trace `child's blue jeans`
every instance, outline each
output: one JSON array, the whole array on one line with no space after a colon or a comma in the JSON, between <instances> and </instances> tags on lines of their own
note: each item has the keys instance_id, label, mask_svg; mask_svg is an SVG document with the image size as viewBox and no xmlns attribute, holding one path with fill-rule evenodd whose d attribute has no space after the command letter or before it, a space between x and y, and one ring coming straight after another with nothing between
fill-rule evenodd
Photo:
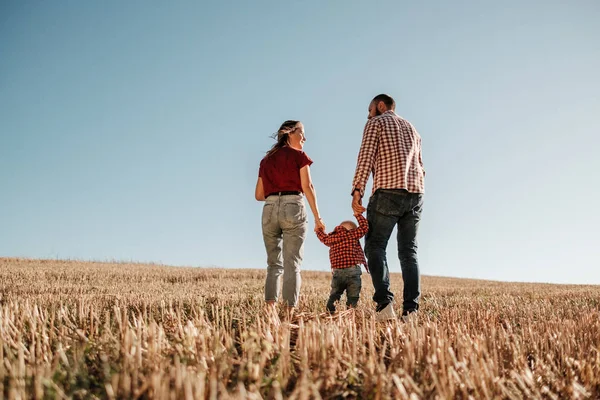
<instances>
[{"instance_id":1,"label":"child's blue jeans","mask_svg":"<svg viewBox=\"0 0 600 400\"><path fill-rule=\"evenodd\" d=\"M333 273L330 296L327 303L327 310L332 313L336 311L335 302L339 301L345 290L346 292L346 305L349 307L356 307L358 302L361 289L361 277L362 273L360 264L347 268L339 268L333 269Z\"/></svg>"}]
</instances>

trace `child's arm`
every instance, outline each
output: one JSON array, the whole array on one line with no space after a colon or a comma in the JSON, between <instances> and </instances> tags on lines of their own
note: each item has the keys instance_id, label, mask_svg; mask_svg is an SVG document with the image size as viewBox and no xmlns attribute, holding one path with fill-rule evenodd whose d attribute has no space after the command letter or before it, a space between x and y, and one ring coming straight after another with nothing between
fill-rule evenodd
<instances>
[{"instance_id":1,"label":"child's arm","mask_svg":"<svg viewBox=\"0 0 600 400\"><path fill-rule=\"evenodd\" d=\"M315 230L315 232L320 241L327 246L330 247L341 240L342 239L340 233L336 233L335 235L326 233L322 230Z\"/></svg>"},{"instance_id":2,"label":"child's arm","mask_svg":"<svg viewBox=\"0 0 600 400\"><path fill-rule=\"evenodd\" d=\"M315 230L321 242L330 247L335 244L347 240L357 240L363 237L367 233L368 229L368 222L360 213L355 215L360 225L356 228L351 230L344 230L336 231L335 234L327 234L320 230Z\"/></svg>"},{"instance_id":3,"label":"child's arm","mask_svg":"<svg viewBox=\"0 0 600 400\"><path fill-rule=\"evenodd\" d=\"M362 214L358 213L354 215L359 223L359 225L357 228L347 231L343 232L340 236L342 236L346 239L359 239L363 237L368 231L368 222Z\"/></svg>"},{"instance_id":4,"label":"child's arm","mask_svg":"<svg viewBox=\"0 0 600 400\"><path fill-rule=\"evenodd\" d=\"M359 223L359 227L355 229L352 231L356 236L357 240L363 237L368 231L368 221L362 214L358 213L355 216L355 217Z\"/></svg>"},{"instance_id":5,"label":"child's arm","mask_svg":"<svg viewBox=\"0 0 600 400\"><path fill-rule=\"evenodd\" d=\"M318 238L323 244L328 245L328 243L329 235L326 233L321 229L315 229L315 232Z\"/></svg>"}]
</instances>

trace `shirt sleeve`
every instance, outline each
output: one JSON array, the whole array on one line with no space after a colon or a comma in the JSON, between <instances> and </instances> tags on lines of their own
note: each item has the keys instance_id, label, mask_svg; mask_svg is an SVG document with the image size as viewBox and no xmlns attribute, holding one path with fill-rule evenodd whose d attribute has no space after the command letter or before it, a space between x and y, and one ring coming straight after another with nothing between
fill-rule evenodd
<instances>
[{"instance_id":1,"label":"shirt sleeve","mask_svg":"<svg viewBox=\"0 0 600 400\"><path fill-rule=\"evenodd\" d=\"M330 235L321 230L315 231L318 238L321 242L329 247L332 243L331 244L332 241Z\"/></svg>"},{"instance_id":2,"label":"shirt sleeve","mask_svg":"<svg viewBox=\"0 0 600 400\"><path fill-rule=\"evenodd\" d=\"M421 168L423 172L424 177L425 175L425 170L422 158L422 141L420 137L419 140L419 146L418 150L419 154L419 161Z\"/></svg>"},{"instance_id":3,"label":"shirt sleeve","mask_svg":"<svg viewBox=\"0 0 600 400\"><path fill-rule=\"evenodd\" d=\"M368 231L368 222L365 217L361 214L356 214L356 218L359 223L358 227L354 229L340 232L335 236L339 236L341 240L351 240L349 239L357 240L363 237Z\"/></svg>"},{"instance_id":4,"label":"shirt sleeve","mask_svg":"<svg viewBox=\"0 0 600 400\"><path fill-rule=\"evenodd\" d=\"M361 196L364 196L364 192L370 173L373 169L378 145L378 141L380 130L379 124L377 119L373 120L369 120L365 126L361 146L359 151L355 175L353 180L352 193L353 193L355 189L359 189Z\"/></svg>"},{"instance_id":5,"label":"shirt sleeve","mask_svg":"<svg viewBox=\"0 0 600 400\"><path fill-rule=\"evenodd\" d=\"M346 239L348 234L351 231L337 231L327 234L322 231L317 231L317 235L321 242L327 246L330 247Z\"/></svg>"},{"instance_id":6,"label":"shirt sleeve","mask_svg":"<svg viewBox=\"0 0 600 400\"><path fill-rule=\"evenodd\" d=\"M330 247L335 244L343 241L352 240L357 240L363 237L367 233L368 229L368 223L366 219L361 215L357 215L357 219L359 222L359 227L355 229L349 230L337 230L331 234L326 234L321 231L317 231L317 235L320 241L324 244Z\"/></svg>"},{"instance_id":7,"label":"shirt sleeve","mask_svg":"<svg viewBox=\"0 0 600 400\"><path fill-rule=\"evenodd\" d=\"M299 150L297 158L298 168L300 169L307 165L310 166L313 162L311 158L307 156L305 152Z\"/></svg>"},{"instance_id":8,"label":"shirt sleeve","mask_svg":"<svg viewBox=\"0 0 600 400\"><path fill-rule=\"evenodd\" d=\"M359 239L363 237L368 231L368 222L366 218L361 214L356 214L356 218L359 223L359 227L350 231L353 235L354 238Z\"/></svg>"},{"instance_id":9,"label":"shirt sleeve","mask_svg":"<svg viewBox=\"0 0 600 400\"><path fill-rule=\"evenodd\" d=\"M265 159L261 160L259 167L258 176L258 177L263 178L264 178L264 160Z\"/></svg>"}]
</instances>

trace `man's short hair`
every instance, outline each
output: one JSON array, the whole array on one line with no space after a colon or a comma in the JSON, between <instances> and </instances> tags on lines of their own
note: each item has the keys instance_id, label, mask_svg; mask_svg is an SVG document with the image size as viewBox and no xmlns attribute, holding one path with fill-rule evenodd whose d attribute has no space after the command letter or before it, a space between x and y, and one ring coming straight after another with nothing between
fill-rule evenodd
<instances>
[{"instance_id":1,"label":"man's short hair","mask_svg":"<svg viewBox=\"0 0 600 400\"><path fill-rule=\"evenodd\" d=\"M380 102L384 103L388 109L393 110L395 109L395 103L394 99L390 96L386 94L380 94L376 96L375 96L372 101L376 104Z\"/></svg>"}]
</instances>

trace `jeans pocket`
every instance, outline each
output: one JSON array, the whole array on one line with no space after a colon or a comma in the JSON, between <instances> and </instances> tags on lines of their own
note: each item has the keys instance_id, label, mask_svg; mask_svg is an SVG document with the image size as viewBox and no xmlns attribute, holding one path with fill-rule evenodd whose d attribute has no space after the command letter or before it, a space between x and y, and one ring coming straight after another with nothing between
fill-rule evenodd
<instances>
[{"instance_id":1,"label":"jeans pocket","mask_svg":"<svg viewBox=\"0 0 600 400\"><path fill-rule=\"evenodd\" d=\"M283 208L283 213L285 222L289 224L294 224L306 222L307 216L305 208L303 203L299 202L290 202L288 203L284 203Z\"/></svg>"},{"instance_id":2,"label":"jeans pocket","mask_svg":"<svg viewBox=\"0 0 600 400\"><path fill-rule=\"evenodd\" d=\"M350 267L344 269L344 276L349 279L356 279L354 278L359 277L363 274L362 273L360 265L356 266Z\"/></svg>"},{"instance_id":3,"label":"jeans pocket","mask_svg":"<svg viewBox=\"0 0 600 400\"><path fill-rule=\"evenodd\" d=\"M420 218L422 212L423 204L423 196L422 194L418 194L414 197L416 197L415 201L416 205L411 210L414 217Z\"/></svg>"},{"instance_id":4,"label":"jeans pocket","mask_svg":"<svg viewBox=\"0 0 600 400\"><path fill-rule=\"evenodd\" d=\"M374 210L379 213L388 216L399 216L403 214L403 201L404 199L403 194L398 194L378 193L373 203Z\"/></svg>"},{"instance_id":5,"label":"jeans pocket","mask_svg":"<svg viewBox=\"0 0 600 400\"><path fill-rule=\"evenodd\" d=\"M271 220L273 212L274 206L276 205L267 203L263 206L262 219L262 224L263 226L268 225Z\"/></svg>"}]
</instances>

